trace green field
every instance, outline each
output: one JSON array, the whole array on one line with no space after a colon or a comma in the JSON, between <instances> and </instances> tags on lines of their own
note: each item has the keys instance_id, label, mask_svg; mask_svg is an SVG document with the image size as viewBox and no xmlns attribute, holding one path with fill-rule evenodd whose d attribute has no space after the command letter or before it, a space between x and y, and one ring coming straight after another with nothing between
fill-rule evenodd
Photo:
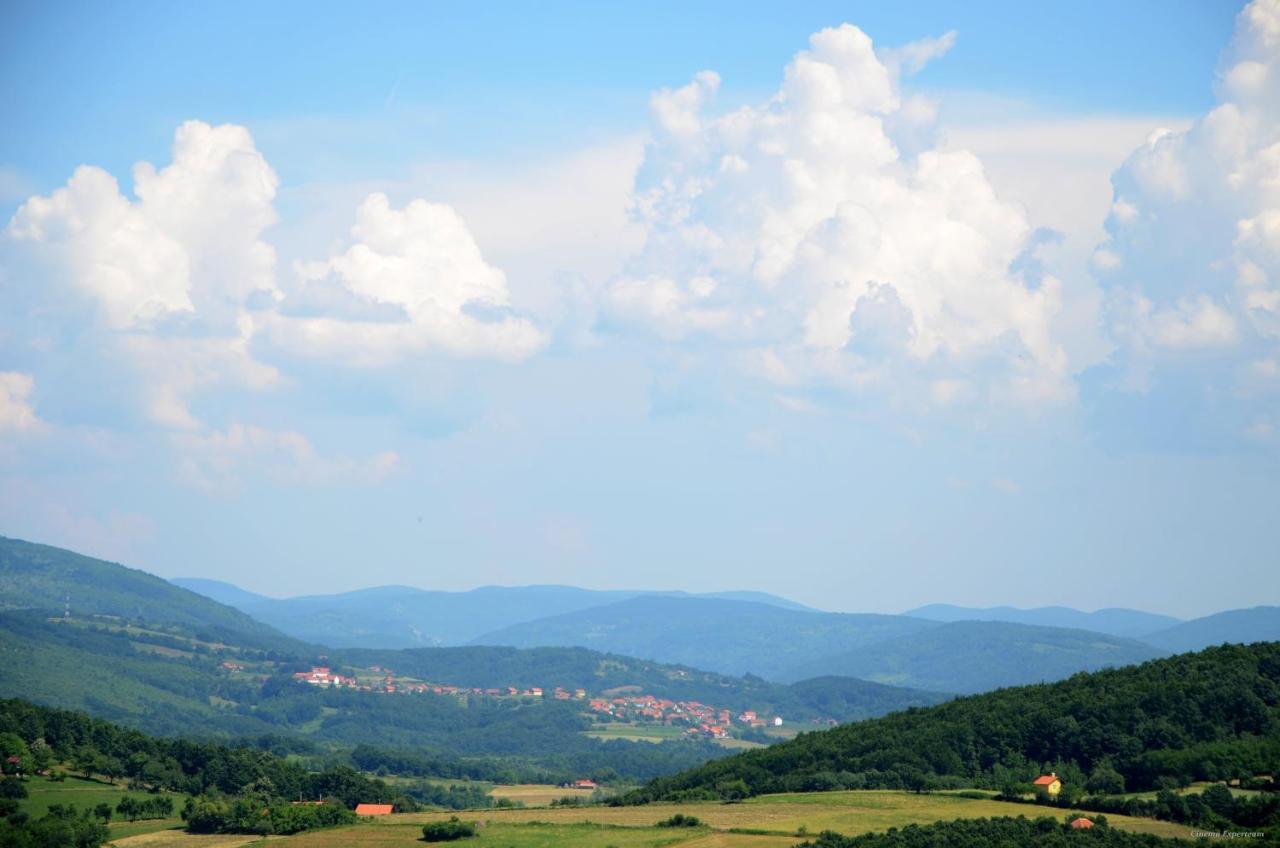
<instances>
[{"instance_id":1,"label":"green field","mask_svg":"<svg viewBox=\"0 0 1280 848\"><path fill-rule=\"evenodd\" d=\"M481 823L479 838L465 842L478 848L665 848L782 848L800 843L805 835L831 830L850 835L942 820L1004 816L1051 817L1065 820L1071 812L944 793L916 794L891 791L850 791L761 796L737 804L695 803L617 807L490 809L458 813L461 818ZM421 845L421 824L450 817L449 811L386 816L348 827L263 840L246 837L197 837L174 830L180 821L113 823L111 843L123 848L192 848L272 843L279 848L325 848L350 845L371 848ZM106 801L114 806L128 792L108 784L69 778L61 784L42 779L28 781L32 796L23 804L36 813L52 803L70 803L82 808ZM1109 814L1112 827L1160 836L1190 838L1191 829L1171 823ZM703 827L677 830L655 827L657 822L679 812L699 817ZM538 803L534 795L567 794L567 790L550 787L500 787L518 795L528 789L524 801Z\"/></svg>"},{"instance_id":2,"label":"green field","mask_svg":"<svg viewBox=\"0 0 1280 848\"><path fill-rule=\"evenodd\" d=\"M850 835L942 820L1004 816L1050 817L1062 820L1073 816L1072 812L940 793L919 795L888 791L855 791L764 796L736 804L700 803L610 807L480 810L456 814L481 825L479 837L459 844L488 848L685 848L791 848L809 835L828 829ZM454 813L434 812L380 817L349 827L236 844L271 845L281 848L385 848L421 846L421 824L447 818ZM1175 824L1115 815L1106 817L1115 828L1161 836L1190 838L1191 829ZM119 848L198 848L207 842L181 833L157 833L119 841ZM679 812L699 817L703 827L672 829L654 827L657 822Z\"/></svg>"},{"instance_id":3,"label":"green field","mask_svg":"<svg viewBox=\"0 0 1280 848\"><path fill-rule=\"evenodd\" d=\"M638 741L660 742L665 740L685 738L685 730L681 727L662 725L639 725L616 723L600 723L584 733L591 737L604 740L619 739L628 739Z\"/></svg>"},{"instance_id":4,"label":"green field","mask_svg":"<svg viewBox=\"0 0 1280 848\"><path fill-rule=\"evenodd\" d=\"M828 829L849 835L942 820L1004 816L1014 816L1066 818L1070 811L939 793L919 795L892 791L852 791L761 796L736 804L700 803L662 804L628 807L605 807L477 811L470 817L493 825L537 822L568 824L587 822L633 828L645 828L678 812L695 815L714 831L750 831L763 835L793 839L802 832L814 834ZM1191 830L1178 824L1109 814L1108 821L1120 829L1163 836L1189 838ZM449 817L447 813L424 813L393 816L378 820L373 826L397 826L403 822L419 823Z\"/></svg>"},{"instance_id":5,"label":"green field","mask_svg":"<svg viewBox=\"0 0 1280 848\"><path fill-rule=\"evenodd\" d=\"M113 809L126 796L140 800L151 797L148 793L127 790L120 786L104 782L68 776L64 781L52 781L45 777L34 777L24 780L29 796L20 802L20 808L33 817L43 816L52 804L70 805L80 809L92 809L100 803L107 802ZM142 820L134 822L113 820L109 826L112 840L182 827L182 823L177 817L163 820ZM175 812L180 810L185 800L185 796L170 793L174 800Z\"/></svg>"}]
</instances>

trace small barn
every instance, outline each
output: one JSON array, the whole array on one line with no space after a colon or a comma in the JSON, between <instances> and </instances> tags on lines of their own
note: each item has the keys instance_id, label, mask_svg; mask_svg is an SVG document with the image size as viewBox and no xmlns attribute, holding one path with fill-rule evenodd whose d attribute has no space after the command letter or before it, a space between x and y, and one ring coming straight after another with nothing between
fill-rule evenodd
<instances>
[{"instance_id":1,"label":"small barn","mask_svg":"<svg viewBox=\"0 0 1280 848\"><path fill-rule=\"evenodd\" d=\"M388 815L393 812L393 805L389 804L373 804L363 803L357 805L355 809L356 815L363 816L377 816Z\"/></svg>"}]
</instances>

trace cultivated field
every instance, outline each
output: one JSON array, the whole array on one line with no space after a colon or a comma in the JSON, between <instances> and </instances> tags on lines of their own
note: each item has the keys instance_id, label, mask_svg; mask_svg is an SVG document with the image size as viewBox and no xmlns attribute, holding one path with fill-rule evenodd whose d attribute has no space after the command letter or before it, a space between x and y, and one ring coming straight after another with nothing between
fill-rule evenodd
<instances>
[{"instance_id":1,"label":"cultivated field","mask_svg":"<svg viewBox=\"0 0 1280 848\"><path fill-rule=\"evenodd\" d=\"M481 825L479 837L464 843L479 848L769 848L788 848L825 829L850 835L942 820L1002 816L1049 816L1063 820L1070 812L945 793L921 794L886 791L854 791L765 796L733 804L703 803L665 804L634 807L572 807L475 810L456 814ZM155 830L141 834L124 824L113 827L112 844L120 848L231 848L269 843L276 848L387 848L421 846L421 824L455 815L447 811L376 817L351 826L286 837L194 836L172 829L178 822L138 823L134 828ZM55 784L38 788L32 800L45 806L58 802L88 806L126 793L108 785L68 779L65 790ZM1191 829L1170 823L1109 814L1108 819L1114 827L1135 832L1190 838ZM534 805L573 793L556 786L496 787L493 794ZM656 823L679 812L698 817L704 825L697 828L657 828Z\"/></svg>"}]
</instances>

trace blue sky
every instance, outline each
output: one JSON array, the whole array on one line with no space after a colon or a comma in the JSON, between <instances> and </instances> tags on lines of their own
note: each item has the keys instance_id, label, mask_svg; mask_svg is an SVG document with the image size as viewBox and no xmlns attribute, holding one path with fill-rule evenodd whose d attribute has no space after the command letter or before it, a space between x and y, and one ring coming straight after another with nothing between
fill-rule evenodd
<instances>
[{"instance_id":1,"label":"blue sky","mask_svg":"<svg viewBox=\"0 0 1280 848\"><path fill-rule=\"evenodd\" d=\"M0 511L3 533L72 547L172 576L208 576L280 596L391 583L458 590L488 583L775 591L830 610L895 611L930 602L1132 606L1183 615L1280 600L1273 512L1280 490L1280 5L1227 3L917 4L651 4L646 7L389 4L358 12L338 4L7 4L0 32Z\"/></svg>"}]
</instances>

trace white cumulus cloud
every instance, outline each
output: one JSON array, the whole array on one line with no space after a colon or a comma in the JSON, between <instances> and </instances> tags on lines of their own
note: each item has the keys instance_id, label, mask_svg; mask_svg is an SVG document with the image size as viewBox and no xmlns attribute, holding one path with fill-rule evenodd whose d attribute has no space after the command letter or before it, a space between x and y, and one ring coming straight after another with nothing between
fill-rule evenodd
<instances>
[{"instance_id":1,"label":"white cumulus cloud","mask_svg":"<svg viewBox=\"0 0 1280 848\"><path fill-rule=\"evenodd\" d=\"M1280 0L1254 0L1238 16L1235 37L1225 54L1217 84L1218 104L1184 131L1154 131L1113 176L1114 202L1107 224L1107 238L1098 251L1108 261L1095 263L1095 272L1109 292L1110 329L1120 345L1117 355L1132 384L1149 385L1148 375L1188 364L1188 356L1199 354L1245 381L1256 380L1252 363L1272 359L1280 349Z\"/></svg>"},{"instance_id":2,"label":"white cumulus cloud","mask_svg":"<svg viewBox=\"0 0 1280 848\"><path fill-rule=\"evenodd\" d=\"M302 263L297 267L305 286L335 284L357 303L384 308L379 321L363 315L272 315L269 325L271 337L285 348L304 355L333 358L366 365L383 365L409 355L438 352L461 357L480 357L519 362L545 346L546 337L531 321L512 312L505 274L485 260L466 223L451 206L416 199L397 210L385 195L375 192L359 206L351 232L352 246L326 260Z\"/></svg>"},{"instance_id":3,"label":"white cumulus cloud","mask_svg":"<svg viewBox=\"0 0 1280 848\"><path fill-rule=\"evenodd\" d=\"M46 244L64 271L67 284L95 301L107 326L121 330L145 327L174 314L237 306L254 292L274 293L275 251L260 236L275 220L273 205L278 179L243 127L187 121L175 132L171 164L159 170L145 161L134 166L134 200L122 195L116 178L99 167L81 165L67 184L47 197L32 197L20 207L7 229L11 238Z\"/></svg>"},{"instance_id":4,"label":"white cumulus cloud","mask_svg":"<svg viewBox=\"0 0 1280 848\"><path fill-rule=\"evenodd\" d=\"M795 383L817 378L857 386L917 387L921 398L937 395L928 387L968 381L988 396L1059 398L1070 394L1069 363L1051 328L1061 295L1053 278L1026 279L1012 268L1032 246L1032 228L1021 208L997 196L975 155L923 145L920 121L932 121L932 110L900 92L898 77L948 50L954 34L878 54L866 33L846 25L818 32L786 68L783 83L769 100L720 115L710 111L720 78L704 71L681 89L660 91L652 97L653 137L639 174L633 208L646 230L646 246L606 293L605 318L613 325L646 328L667 340L704 336L769 354L767 373ZM892 293L893 315L879 308L876 292ZM942 393L950 402L967 394L950 389Z\"/></svg>"}]
</instances>

